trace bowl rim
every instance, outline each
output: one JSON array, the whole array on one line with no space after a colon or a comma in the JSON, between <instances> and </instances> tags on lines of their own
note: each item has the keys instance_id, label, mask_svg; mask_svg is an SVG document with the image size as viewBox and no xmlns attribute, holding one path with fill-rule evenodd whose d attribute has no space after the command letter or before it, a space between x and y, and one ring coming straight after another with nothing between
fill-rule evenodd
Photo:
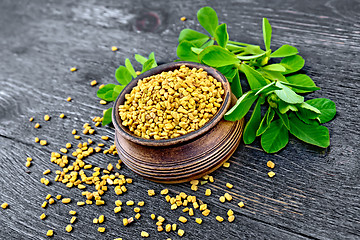
<instances>
[{"instance_id":1,"label":"bowl rim","mask_svg":"<svg viewBox=\"0 0 360 240\"><path fill-rule=\"evenodd\" d=\"M173 62L160 65L141 74L128 83L118 96L113 105L112 116L112 121L116 131L125 139L141 145L157 147L171 146L183 143L194 139L204 134L216 125L223 117L230 105L231 101L231 91L230 84L224 75L216 69L203 64L185 61L179 61L177 62ZM184 65L190 68L201 68L214 78L222 83L222 86L224 90L223 100L222 104L216 114L203 126L197 130L175 138L158 140L141 138L132 133L129 129L121 124L121 119L118 110L119 105L123 104L125 100L125 94L131 93L132 88L136 86L139 80L166 71L172 71L179 68Z\"/></svg>"}]
</instances>

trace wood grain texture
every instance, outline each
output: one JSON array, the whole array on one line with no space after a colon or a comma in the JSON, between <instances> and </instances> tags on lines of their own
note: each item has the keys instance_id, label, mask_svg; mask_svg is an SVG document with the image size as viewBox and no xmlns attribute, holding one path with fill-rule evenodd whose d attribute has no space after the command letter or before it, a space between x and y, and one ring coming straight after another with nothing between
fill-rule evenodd
<instances>
[{"instance_id":1,"label":"wood grain texture","mask_svg":"<svg viewBox=\"0 0 360 240\"><path fill-rule=\"evenodd\" d=\"M175 233L157 233L155 223L148 217L152 212L166 217L168 222L174 223L182 213L180 208L170 212L170 206L159 193L153 197L146 196L147 189L155 189L157 193L165 187L170 187L172 195L182 191L196 196L207 203L212 212L200 226L192 220L185 224L178 223L186 232L183 239L349 239L360 239L360 199L359 195L360 175L359 146L360 138L359 105L360 20L360 7L358 1L344 0L300 1L230 0L225 2L217 1L110 1L16 1L5 0L0 3L0 185L0 202L9 202L9 209L0 211L0 239L45 239L46 229L53 228L56 234L53 239L112 239L119 236L125 239L140 239L140 230L147 230L150 234L150 239L179 239ZM201 186L197 192L192 192L188 183L166 186L139 178L124 166L119 172L135 180L127 193L119 198L110 190L104 197L108 204L100 207L90 206L79 208L73 204L65 205L58 203L44 210L50 216L44 222L38 218L43 211L40 206L47 193L69 196L75 201L82 199L78 189L68 189L63 184L54 183L46 187L39 182L43 171L48 168L57 169L49 160L50 151L56 151L68 141L75 143L70 130L79 129L109 106L99 106L95 88L90 87L89 82L95 78L100 84L115 82L113 75L116 68L135 53L148 54L154 50L159 62L166 63L176 59L176 40L180 30L186 27L201 30L195 18L196 11L204 5L211 5L218 13L220 21L228 23L230 39L261 44L261 17L267 17L274 28L272 44L275 48L287 43L298 48L306 63L304 70L322 89L306 97L328 97L335 101L338 112L335 120L326 124L331 134L331 147L323 150L304 144L292 138L289 145L278 154L269 155L260 150L259 141L250 146L241 144L230 160L231 168L221 168L214 173L215 182ZM118 198L122 200L146 200L141 221L124 228L121 223L122 218L132 214L132 208L126 206L118 216L113 213L113 201ZM86 161L104 167L110 162L115 163L118 158L96 154ZM216 215L226 216L226 211L230 208L234 210L236 217L234 224L219 223L214 220ZM96 231L98 226L91 223L92 219L101 214L106 215L106 233L101 234ZM75 208L78 212L78 220L71 234L64 231L70 219L68 211ZM114 139L113 128L98 128L94 141L101 142L100 135L107 135ZM268 178L266 163L269 159L276 163L274 178ZM235 197L232 202L220 203L218 198L227 191ZM25 162L27 155L33 158L33 165L26 174ZM34 137L47 140L49 145L44 147L34 143ZM206 188L210 188L213 193L210 197L203 196ZM52 116L50 123L43 120L45 113ZM226 181L235 185L231 191L225 187ZM236 205L241 199L247 206L241 209ZM118 52L110 52L113 45L120 47ZM36 121L42 125L38 130L33 127ZM72 73L68 70L74 66L80 70ZM57 117L62 112L67 116L64 120ZM184 15L189 19L184 22L178 20ZM72 102L64 101L69 95L73 98ZM36 117L33 123L28 122L29 117Z\"/></svg>"}]
</instances>

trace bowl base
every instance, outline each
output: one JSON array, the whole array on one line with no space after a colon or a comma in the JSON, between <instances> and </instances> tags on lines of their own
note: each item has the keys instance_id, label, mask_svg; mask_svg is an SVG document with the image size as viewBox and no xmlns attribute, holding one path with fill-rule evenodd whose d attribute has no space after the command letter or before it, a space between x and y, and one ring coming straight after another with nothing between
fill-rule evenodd
<instances>
[{"instance_id":1,"label":"bowl base","mask_svg":"<svg viewBox=\"0 0 360 240\"><path fill-rule=\"evenodd\" d=\"M229 159L236 149L240 142L244 125L244 119L233 122L222 119L218 124L205 134L188 142L174 146L154 147L141 145L125 139L119 133L115 132L115 142L119 156L123 163L133 171L143 177L152 181L163 183L179 183L197 179L212 172L221 166L225 161Z\"/></svg>"}]
</instances>

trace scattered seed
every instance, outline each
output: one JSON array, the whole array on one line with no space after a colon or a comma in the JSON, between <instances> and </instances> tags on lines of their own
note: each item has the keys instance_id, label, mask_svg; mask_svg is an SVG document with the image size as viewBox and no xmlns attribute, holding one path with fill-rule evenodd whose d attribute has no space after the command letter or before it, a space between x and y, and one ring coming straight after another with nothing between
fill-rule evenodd
<instances>
[{"instance_id":1,"label":"scattered seed","mask_svg":"<svg viewBox=\"0 0 360 240\"><path fill-rule=\"evenodd\" d=\"M54 233L53 230L48 230L46 234L46 236L50 236L49 237L53 236Z\"/></svg>"},{"instance_id":2,"label":"scattered seed","mask_svg":"<svg viewBox=\"0 0 360 240\"><path fill-rule=\"evenodd\" d=\"M210 196L211 194L211 189L206 189L205 194L206 196Z\"/></svg>"},{"instance_id":3,"label":"scattered seed","mask_svg":"<svg viewBox=\"0 0 360 240\"><path fill-rule=\"evenodd\" d=\"M152 190L148 190L148 195L150 196L154 196L155 195L155 191L151 189Z\"/></svg>"},{"instance_id":4,"label":"scattered seed","mask_svg":"<svg viewBox=\"0 0 360 240\"><path fill-rule=\"evenodd\" d=\"M73 216L70 221L71 225L72 224L76 221L77 217Z\"/></svg>"},{"instance_id":5,"label":"scattered seed","mask_svg":"<svg viewBox=\"0 0 360 240\"><path fill-rule=\"evenodd\" d=\"M229 189L233 188L233 185L229 183L226 183L226 187L231 188Z\"/></svg>"},{"instance_id":6,"label":"scattered seed","mask_svg":"<svg viewBox=\"0 0 360 240\"><path fill-rule=\"evenodd\" d=\"M165 195L168 194L169 190L167 189L163 189L160 193L161 195Z\"/></svg>"},{"instance_id":7,"label":"scattered seed","mask_svg":"<svg viewBox=\"0 0 360 240\"><path fill-rule=\"evenodd\" d=\"M31 162L27 161L26 163L26 167L28 167L28 169L31 165Z\"/></svg>"},{"instance_id":8,"label":"scattered seed","mask_svg":"<svg viewBox=\"0 0 360 240\"><path fill-rule=\"evenodd\" d=\"M70 68L71 73L72 72L77 71L77 68L75 67L71 67L73 68Z\"/></svg>"},{"instance_id":9,"label":"scattered seed","mask_svg":"<svg viewBox=\"0 0 360 240\"><path fill-rule=\"evenodd\" d=\"M231 201L232 200L232 196L228 193L225 193L224 196L225 197L227 201Z\"/></svg>"},{"instance_id":10,"label":"scattered seed","mask_svg":"<svg viewBox=\"0 0 360 240\"><path fill-rule=\"evenodd\" d=\"M113 51L117 51L119 49L115 46L112 46L111 49Z\"/></svg>"},{"instance_id":11,"label":"scattered seed","mask_svg":"<svg viewBox=\"0 0 360 240\"><path fill-rule=\"evenodd\" d=\"M107 103L107 101L103 100L102 101L101 99L99 103L103 105L106 105Z\"/></svg>"},{"instance_id":12,"label":"scattered seed","mask_svg":"<svg viewBox=\"0 0 360 240\"><path fill-rule=\"evenodd\" d=\"M49 121L50 120L50 116L49 115L45 115L44 118L45 121Z\"/></svg>"},{"instance_id":13,"label":"scattered seed","mask_svg":"<svg viewBox=\"0 0 360 240\"><path fill-rule=\"evenodd\" d=\"M138 201L138 206L144 206L145 202L144 201L140 201L139 203Z\"/></svg>"},{"instance_id":14,"label":"scattered seed","mask_svg":"<svg viewBox=\"0 0 360 240\"><path fill-rule=\"evenodd\" d=\"M128 201L127 200L126 205L130 206L134 205L134 201Z\"/></svg>"},{"instance_id":15,"label":"scattered seed","mask_svg":"<svg viewBox=\"0 0 360 240\"><path fill-rule=\"evenodd\" d=\"M71 225L67 225L66 227L66 231L69 232L71 232L73 228L72 227Z\"/></svg>"},{"instance_id":16,"label":"scattered seed","mask_svg":"<svg viewBox=\"0 0 360 240\"><path fill-rule=\"evenodd\" d=\"M94 86L98 83L96 82L98 81L95 80L91 81L90 85L93 86Z\"/></svg>"},{"instance_id":17,"label":"scattered seed","mask_svg":"<svg viewBox=\"0 0 360 240\"><path fill-rule=\"evenodd\" d=\"M216 216L216 220L220 222L223 222L224 219L220 216Z\"/></svg>"},{"instance_id":18,"label":"scattered seed","mask_svg":"<svg viewBox=\"0 0 360 240\"><path fill-rule=\"evenodd\" d=\"M52 198L49 199L49 204L51 204L51 205L55 203L55 200Z\"/></svg>"},{"instance_id":19,"label":"scattered seed","mask_svg":"<svg viewBox=\"0 0 360 240\"><path fill-rule=\"evenodd\" d=\"M98 219L99 221L99 223L103 223L105 219L104 215L100 215Z\"/></svg>"},{"instance_id":20,"label":"scattered seed","mask_svg":"<svg viewBox=\"0 0 360 240\"><path fill-rule=\"evenodd\" d=\"M40 216L40 219L43 220L47 217L43 212Z\"/></svg>"},{"instance_id":21,"label":"scattered seed","mask_svg":"<svg viewBox=\"0 0 360 240\"><path fill-rule=\"evenodd\" d=\"M39 122L38 124L37 122L34 127L37 128L41 127L40 126Z\"/></svg>"},{"instance_id":22,"label":"scattered seed","mask_svg":"<svg viewBox=\"0 0 360 240\"><path fill-rule=\"evenodd\" d=\"M35 141L37 144L40 140L38 137L35 137Z\"/></svg>"},{"instance_id":23,"label":"scattered seed","mask_svg":"<svg viewBox=\"0 0 360 240\"><path fill-rule=\"evenodd\" d=\"M68 97L67 100L69 102L73 99L70 97Z\"/></svg>"},{"instance_id":24,"label":"scattered seed","mask_svg":"<svg viewBox=\"0 0 360 240\"><path fill-rule=\"evenodd\" d=\"M238 206L241 208L245 206L245 205L242 201L238 203Z\"/></svg>"},{"instance_id":25,"label":"scattered seed","mask_svg":"<svg viewBox=\"0 0 360 240\"><path fill-rule=\"evenodd\" d=\"M269 173L268 171L268 176L271 178L275 176L275 172L271 171Z\"/></svg>"},{"instance_id":26,"label":"scattered seed","mask_svg":"<svg viewBox=\"0 0 360 240\"><path fill-rule=\"evenodd\" d=\"M9 206L8 203L4 202L6 203L2 203L1 206L3 209L9 208L7 207Z\"/></svg>"},{"instance_id":27,"label":"scattered seed","mask_svg":"<svg viewBox=\"0 0 360 240\"><path fill-rule=\"evenodd\" d=\"M184 235L185 231L181 229L178 230L178 235L181 237Z\"/></svg>"},{"instance_id":28,"label":"scattered seed","mask_svg":"<svg viewBox=\"0 0 360 240\"><path fill-rule=\"evenodd\" d=\"M188 19L185 17L181 17L180 20L182 21L186 21Z\"/></svg>"},{"instance_id":29,"label":"scattered seed","mask_svg":"<svg viewBox=\"0 0 360 240\"><path fill-rule=\"evenodd\" d=\"M233 222L235 220L235 216L233 215L232 215L228 217L228 221L231 222Z\"/></svg>"},{"instance_id":30,"label":"scattered seed","mask_svg":"<svg viewBox=\"0 0 360 240\"><path fill-rule=\"evenodd\" d=\"M43 174L44 175L51 173L51 171L52 170L48 169L44 171Z\"/></svg>"},{"instance_id":31,"label":"scattered seed","mask_svg":"<svg viewBox=\"0 0 360 240\"><path fill-rule=\"evenodd\" d=\"M229 162L225 162L223 165L223 167L227 168L230 167L230 163Z\"/></svg>"},{"instance_id":32,"label":"scattered seed","mask_svg":"<svg viewBox=\"0 0 360 240\"><path fill-rule=\"evenodd\" d=\"M28 120L31 122L35 119L32 117Z\"/></svg>"},{"instance_id":33,"label":"scattered seed","mask_svg":"<svg viewBox=\"0 0 360 240\"><path fill-rule=\"evenodd\" d=\"M98 231L102 233L105 232L106 228L105 230L105 227L100 227L99 226Z\"/></svg>"},{"instance_id":34,"label":"scattered seed","mask_svg":"<svg viewBox=\"0 0 360 240\"><path fill-rule=\"evenodd\" d=\"M63 198L62 201L62 203L67 204L71 202L71 199L69 198Z\"/></svg>"},{"instance_id":35,"label":"scattered seed","mask_svg":"<svg viewBox=\"0 0 360 240\"><path fill-rule=\"evenodd\" d=\"M47 145L47 141L45 140L40 140L40 145L44 146Z\"/></svg>"},{"instance_id":36,"label":"scattered seed","mask_svg":"<svg viewBox=\"0 0 360 240\"><path fill-rule=\"evenodd\" d=\"M195 219L196 223L201 224L202 223L202 219L201 218L197 218Z\"/></svg>"},{"instance_id":37,"label":"scattered seed","mask_svg":"<svg viewBox=\"0 0 360 240\"><path fill-rule=\"evenodd\" d=\"M186 223L187 221L187 219L185 217L181 216L180 216L178 220L183 223Z\"/></svg>"},{"instance_id":38,"label":"scattered seed","mask_svg":"<svg viewBox=\"0 0 360 240\"><path fill-rule=\"evenodd\" d=\"M58 116L63 119L65 116L63 113Z\"/></svg>"},{"instance_id":39,"label":"scattered seed","mask_svg":"<svg viewBox=\"0 0 360 240\"><path fill-rule=\"evenodd\" d=\"M141 233L141 237L147 238L148 236L149 238L149 233L145 232L147 231L142 231Z\"/></svg>"}]
</instances>

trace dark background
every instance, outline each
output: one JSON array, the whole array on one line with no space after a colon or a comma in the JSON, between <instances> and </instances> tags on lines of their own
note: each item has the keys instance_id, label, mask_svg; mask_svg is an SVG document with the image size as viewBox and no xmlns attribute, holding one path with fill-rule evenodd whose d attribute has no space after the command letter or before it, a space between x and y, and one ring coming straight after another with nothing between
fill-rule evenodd
<instances>
[{"instance_id":1,"label":"dark background","mask_svg":"<svg viewBox=\"0 0 360 240\"><path fill-rule=\"evenodd\" d=\"M134 0L112 1L19 1L1 0L0 5L0 202L9 202L9 209L0 210L0 239L45 239L47 229L55 229L54 239L113 239L118 236L127 239L139 239L141 230L149 231L151 239L180 238L174 233L157 232L155 222L149 218L151 213L164 216L167 224L177 222L179 227L185 230L185 239L360 239L359 85L360 39L360 1L268 1L264 0L194 1L142 1ZM71 133L74 128L81 130L83 124L102 114L102 110L110 107L100 105L96 93L97 87L90 87L90 81L96 79L100 84L115 83L114 71L128 56L132 61L135 53L147 55L153 50L159 63L166 63L176 59L177 36L182 29L187 27L201 30L196 18L197 9L207 5L213 7L218 13L220 23L227 22L231 40L263 45L261 25L262 17L267 17L273 28L272 46L276 49L283 44L296 46L306 61L304 72L310 76L321 89L306 98L323 97L332 99L337 104L337 117L326 125L330 130L331 146L325 150L310 146L291 137L288 147L278 154L268 155L261 150L258 142L250 146L240 145L230 161L230 168L221 168L214 173L215 182L201 186L197 192L192 192L188 183L167 186L150 182L135 175L123 165L120 173L134 180L127 193L119 197L115 196L112 189L103 196L108 205L76 207L75 202L83 199L78 189L68 189L63 184L52 181L55 175L50 173L51 185L45 186L39 182L43 171L48 168L54 171L59 168L50 162L50 153L64 146L66 142L76 143ZM209 217L202 217L197 210L195 216L201 216L204 220L202 225L195 224L193 216L186 225L176 221L180 215L188 216L179 209L170 212L170 206L161 195L147 196L147 189L155 189L157 193L166 186L171 190L171 195L183 191L197 196L207 204L212 212ZM127 227L122 226L122 218L134 215L131 207L124 206L122 212L115 215L113 211L115 199L145 201L140 220ZM73 202L68 205L57 203L44 210L40 207L48 193L72 198ZM110 162L115 164L118 158L97 154L85 160L90 163L104 168ZM226 181L235 185L230 192L234 198L232 202L220 203L218 198L226 192ZM102 126L92 138L98 144L101 135L108 135L113 141L114 129ZM92 224L92 218L105 214L106 233L97 233L98 225ZM69 210L78 210L78 220L70 234L64 231L70 220ZM233 223L215 221L215 216L220 215L224 217L229 208L234 210L236 218ZM269 159L276 163L274 179L268 177L266 163ZM45 147L34 142L35 137L48 140L49 145ZM28 155L34 159L29 170L24 166ZM210 188L213 193L210 197L203 196L206 188ZM48 123L42 119L47 113L53 118ZM43 221L38 218L44 211L49 217ZM236 204L244 200L246 207L240 209ZM118 46L120 51L112 52L110 46ZM71 103L64 101L69 95L74 99ZM33 128L36 121L42 125L40 129ZM61 120L58 116L62 112L68 117ZM79 68L77 72L68 71L73 66ZM179 21L182 16L189 18L186 22ZM29 117L35 117L35 122L29 123Z\"/></svg>"}]
</instances>

